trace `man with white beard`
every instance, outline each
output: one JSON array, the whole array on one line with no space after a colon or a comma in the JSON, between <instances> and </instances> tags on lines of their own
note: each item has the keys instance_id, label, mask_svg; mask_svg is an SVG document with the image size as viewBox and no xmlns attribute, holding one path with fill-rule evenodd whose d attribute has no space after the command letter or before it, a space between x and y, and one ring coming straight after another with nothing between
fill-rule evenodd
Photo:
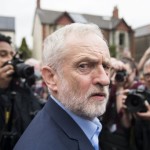
<instances>
[{"instance_id":1,"label":"man with white beard","mask_svg":"<svg viewBox=\"0 0 150 150\"><path fill-rule=\"evenodd\" d=\"M40 111L24 133L15 147L14 150L55 150L99 150L98 136L102 128L102 125L97 117L102 115L105 111L108 98L108 89L110 82L110 55L108 47L99 27L96 25L92 24L72 23L74 24L67 25L56 31L45 39L44 43L43 56L42 76L50 92L49 99L41 111Z\"/></svg>"}]
</instances>

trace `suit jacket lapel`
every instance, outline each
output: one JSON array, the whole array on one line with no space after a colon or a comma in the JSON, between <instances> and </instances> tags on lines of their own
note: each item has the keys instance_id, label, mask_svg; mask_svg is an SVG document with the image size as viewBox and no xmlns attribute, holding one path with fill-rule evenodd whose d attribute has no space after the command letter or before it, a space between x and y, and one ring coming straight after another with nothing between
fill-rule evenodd
<instances>
[{"instance_id":1,"label":"suit jacket lapel","mask_svg":"<svg viewBox=\"0 0 150 150\"><path fill-rule=\"evenodd\" d=\"M50 98L46 104L45 108L47 112L48 111L49 111L48 113L50 114L53 119L58 125L70 138L78 141L80 149L82 150L89 149L87 150L92 150L94 149L91 143L86 136L82 130L74 120L57 104ZM69 124L70 126L70 127L68 126Z\"/></svg>"}]
</instances>

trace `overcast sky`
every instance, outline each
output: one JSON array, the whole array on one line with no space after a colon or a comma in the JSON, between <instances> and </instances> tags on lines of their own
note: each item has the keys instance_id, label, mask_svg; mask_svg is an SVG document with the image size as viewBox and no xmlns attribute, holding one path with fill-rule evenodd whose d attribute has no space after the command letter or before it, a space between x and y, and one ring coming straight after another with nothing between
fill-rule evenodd
<instances>
[{"instance_id":1,"label":"overcast sky","mask_svg":"<svg viewBox=\"0 0 150 150\"><path fill-rule=\"evenodd\" d=\"M119 10L119 16L120 18L124 18L128 25L130 25L133 29L144 25L150 24L150 0L41 0L41 8L46 9L58 10L63 11L67 11L92 14L100 15L105 16L110 16L112 15L113 7L117 6ZM15 17L16 39L16 46L20 46L22 38L25 37L30 48L32 48L32 32L33 20L36 7L36 0L0 0L0 16L8 16Z\"/></svg>"}]
</instances>

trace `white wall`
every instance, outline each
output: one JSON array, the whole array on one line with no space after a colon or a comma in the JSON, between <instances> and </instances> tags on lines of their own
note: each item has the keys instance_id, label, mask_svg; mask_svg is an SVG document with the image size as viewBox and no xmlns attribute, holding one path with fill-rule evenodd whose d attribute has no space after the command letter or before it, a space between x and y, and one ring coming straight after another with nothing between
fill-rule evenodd
<instances>
[{"instance_id":1,"label":"white wall","mask_svg":"<svg viewBox=\"0 0 150 150\"><path fill-rule=\"evenodd\" d=\"M42 28L40 20L38 16L36 14L35 19L34 25L33 36L33 50L32 55L33 53L33 58L34 58L40 61L42 60L42 41L43 43L42 39L43 35L42 34Z\"/></svg>"}]
</instances>

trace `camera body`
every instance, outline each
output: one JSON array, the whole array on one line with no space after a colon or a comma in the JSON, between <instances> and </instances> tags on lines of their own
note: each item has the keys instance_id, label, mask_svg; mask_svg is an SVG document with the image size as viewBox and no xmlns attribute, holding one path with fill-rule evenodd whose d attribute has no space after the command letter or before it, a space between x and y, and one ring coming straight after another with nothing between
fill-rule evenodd
<instances>
[{"instance_id":1,"label":"camera body","mask_svg":"<svg viewBox=\"0 0 150 150\"><path fill-rule=\"evenodd\" d=\"M25 64L23 60L15 56L14 55L13 59L5 63L3 66L10 64L11 65L14 67L14 74L12 76L15 78L20 78L18 77L28 79L32 77L34 74L34 67L29 65Z\"/></svg>"},{"instance_id":2,"label":"camera body","mask_svg":"<svg viewBox=\"0 0 150 150\"><path fill-rule=\"evenodd\" d=\"M119 70L116 72L115 79L117 82L124 82L125 78L127 75L127 74L126 70Z\"/></svg>"},{"instance_id":3,"label":"camera body","mask_svg":"<svg viewBox=\"0 0 150 150\"><path fill-rule=\"evenodd\" d=\"M145 100L147 100L150 104L150 91L145 89L132 89L134 90L130 90L127 96L127 98L125 102L125 103L127 107L128 111L133 113L134 112L145 112L147 110L145 105L144 104Z\"/></svg>"}]
</instances>

